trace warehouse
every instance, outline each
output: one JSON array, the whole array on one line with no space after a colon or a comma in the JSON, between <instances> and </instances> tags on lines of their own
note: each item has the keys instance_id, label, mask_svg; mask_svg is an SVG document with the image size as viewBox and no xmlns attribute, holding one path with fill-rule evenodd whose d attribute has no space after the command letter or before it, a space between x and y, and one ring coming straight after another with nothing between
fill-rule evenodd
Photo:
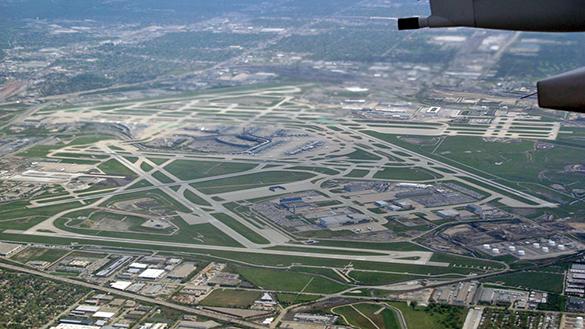
<instances>
[{"instance_id":1,"label":"warehouse","mask_svg":"<svg viewBox=\"0 0 585 329\"><path fill-rule=\"evenodd\" d=\"M320 226L328 229L335 228L346 225L351 225L370 222L372 220L365 215L361 214L341 214L343 215L338 215L320 218L319 223Z\"/></svg>"},{"instance_id":2,"label":"warehouse","mask_svg":"<svg viewBox=\"0 0 585 329\"><path fill-rule=\"evenodd\" d=\"M165 273L165 271L161 269L148 269L144 271L139 275L139 278L143 279L152 280L156 280L162 278Z\"/></svg>"}]
</instances>

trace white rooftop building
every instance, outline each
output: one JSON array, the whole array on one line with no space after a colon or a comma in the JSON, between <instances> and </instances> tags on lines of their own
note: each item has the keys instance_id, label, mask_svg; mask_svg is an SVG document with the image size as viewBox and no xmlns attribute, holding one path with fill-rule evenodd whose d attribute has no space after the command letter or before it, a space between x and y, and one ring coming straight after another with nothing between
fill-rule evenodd
<instances>
[{"instance_id":1,"label":"white rooftop building","mask_svg":"<svg viewBox=\"0 0 585 329\"><path fill-rule=\"evenodd\" d=\"M124 281L115 281L117 282L110 283L110 287L111 287L118 290L126 290L131 284L132 286L132 282Z\"/></svg>"},{"instance_id":2,"label":"white rooftop building","mask_svg":"<svg viewBox=\"0 0 585 329\"><path fill-rule=\"evenodd\" d=\"M50 327L50 329L99 329L102 327L90 325L70 324L62 323L56 326Z\"/></svg>"},{"instance_id":3,"label":"white rooftop building","mask_svg":"<svg viewBox=\"0 0 585 329\"><path fill-rule=\"evenodd\" d=\"M75 311L93 313L99 311L100 306L89 305L85 305L79 305L76 309L75 307Z\"/></svg>"},{"instance_id":4,"label":"white rooftop building","mask_svg":"<svg viewBox=\"0 0 585 329\"><path fill-rule=\"evenodd\" d=\"M146 270L142 272L139 276L139 278L145 279L154 280L161 278L165 273L165 270L159 269L146 269Z\"/></svg>"},{"instance_id":5,"label":"white rooftop building","mask_svg":"<svg viewBox=\"0 0 585 329\"><path fill-rule=\"evenodd\" d=\"M147 269L149 265L142 263L135 262L129 265L130 268L144 269Z\"/></svg>"},{"instance_id":6,"label":"white rooftop building","mask_svg":"<svg viewBox=\"0 0 585 329\"><path fill-rule=\"evenodd\" d=\"M93 314L92 317L97 318L110 319L116 314L113 312L104 312L100 311Z\"/></svg>"}]
</instances>

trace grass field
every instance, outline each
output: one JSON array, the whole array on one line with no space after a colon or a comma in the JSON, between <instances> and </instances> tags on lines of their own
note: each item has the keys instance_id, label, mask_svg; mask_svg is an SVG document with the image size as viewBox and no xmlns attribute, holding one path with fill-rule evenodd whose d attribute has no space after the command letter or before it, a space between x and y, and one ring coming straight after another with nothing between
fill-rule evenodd
<instances>
[{"instance_id":1,"label":"grass field","mask_svg":"<svg viewBox=\"0 0 585 329\"><path fill-rule=\"evenodd\" d=\"M112 175L127 176L131 177L136 176L136 174L125 166L116 160L115 159L111 159L99 165L98 168L104 172L105 174Z\"/></svg>"},{"instance_id":2,"label":"grass field","mask_svg":"<svg viewBox=\"0 0 585 329\"><path fill-rule=\"evenodd\" d=\"M153 234L152 229L148 232L130 232L96 230L87 228L66 226L66 223L72 223L69 219L87 214L83 210L82 212L70 214L67 218L60 218L55 221L55 226L61 229L72 232L92 236L99 236L128 239L175 242L179 243L196 244L202 244L241 247L239 243L228 236L211 224L202 224L190 225L181 219L177 218L171 219L172 223L178 227L178 231L171 235L165 234ZM137 222L133 227L139 227ZM168 233L166 230L160 233Z\"/></svg>"},{"instance_id":3,"label":"grass field","mask_svg":"<svg viewBox=\"0 0 585 329\"><path fill-rule=\"evenodd\" d=\"M500 284L504 286L523 289L531 289L555 293L561 293L563 289L564 276L562 273L540 272L518 272L516 273L504 274L481 280L485 282Z\"/></svg>"},{"instance_id":4,"label":"grass field","mask_svg":"<svg viewBox=\"0 0 585 329\"><path fill-rule=\"evenodd\" d=\"M293 170L306 171L310 171L327 175L335 175L339 173L338 171L330 168L324 167L311 167L295 166L287 169Z\"/></svg>"},{"instance_id":5,"label":"grass field","mask_svg":"<svg viewBox=\"0 0 585 329\"><path fill-rule=\"evenodd\" d=\"M377 155L361 149L357 149L357 150L347 155L347 158L353 160L360 160L375 161L383 159Z\"/></svg>"},{"instance_id":6,"label":"grass field","mask_svg":"<svg viewBox=\"0 0 585 329\"><path fill-rule=\"evenodd\" d=\"M388 303L388 304L400 310L402 313L406 321L409 328L440 329L458 329L462 328L465 319L466 313L465 309L461 307L442 305L434 305L424 308L413 308L405 303L395 302Z\"/></svg>"},{"instance_id":7,"label":"grass field","mask_svg":"<svg viewBox=\"0 0 585 329\"><path fill-rule=\"evenodd\" d=\"M196 161L194 160L177 160L166 166L165 169L170 173L182 180L190 180L236 173L250 170L256 167L256 165L252 164L233 162Z\"/></svg>"},{"instance_id":8,"label":"grass field","mask_svg":"<svg viewBox=\"0 0 585 329\"><path fill-rule=\"evenodd\" d=\"M82 206L82 204L78 202L74 202L45 207L33 208L26 208L29 204L23 201L18 201L4 204L0 207L0 230L10 229L21 230L25 230L37 224L43 220L53 215L60 213L60 212Z\"/></svg>"},{"instance_id":9,"label":"grass field","mask_svg":"<svg viewBox=\"0 0 585 329\"><path fill-rule=\"evenodd\" d=\"M143 217L118 214L94 209L87 209L72 213L57 221L56 225L63 225L67 220L66 218L70 219L66 225L73 228L88 229L92 229L92 225L104 220L110 222L108 225L119 225L115 222L120 222L121 226L108 228L113 232L118 232L122 231L122 227L127 227L127 233L146 233L166 235L173 233L175 229L171 227L159 230L140 226L148 220Z\"/></svg>"},{"instance_id":10,"label":"grass field","mask_svg":"<svg viewBox=\"0 0 585 329\"><path fill-rule=\"evenodd\" d=\"M104 204L105 206L109 206L117 202L122 201L138 199L145 198L152 198L158 201L162 205L167 208L170 212L177 211L187 213L191 211L182 204L172 198L165 192L159 189L153 189L145 192L136 192L125 194L116 195L112 197L109 201Z\"/></svg>"},{"instance_id":11,"label":"grass field","mask_svg":"<svg viewBox=\"0 0 585 329\"><path fill-rule=\"evenodd\" d=\"M361 329L378 329L375 325L367 316L363 316L354 306L350 305L347 306L343 306L332 309L332 312L341 316L344 320L346 322L352 326Z\"/></svg>"},{"instance_id":12,"label":"grass field","mask_svg":"<svg viewBox=\"0 0 585 329\"><path fill-rule=\"evenodd\" d=\"M482 137L466 136L457 136L447 137L435 151L435 145L424 145L410 144L399 136L367 131L365 132L372 136L434 158L465 170L492 178L498 178L501 183L517 188L523 187L517 183L533 183L547 186L555 183L569 185L573 188L585 188L585 176L564 171L566 167L573 164L580 164L585 156L585 148L559 142L554 144L552 148L542 149L536 148L536 141L520 140L515 140L507 142L487 142ZM534 192L529 189L523 188L528 192Z\"/></svg>"},{"instance_id":13,"label":"grass field","mask_svg":"<svg viewBox=\"0 0 585 329\"><path fill-rule=\"evenodd\" d=\"M64 146L65 145L35 145L17 154L18 156L32 158L44 158L52 151Z\"/></svg>"},{"instance_id":14,"label":"grass field","mask_svg":"<svg viewBox=\"0 0 585 329\"><path fill-rule=\"evenodd\" d=\"M239 233L247 239L252 242L258 244L270 244L270 241L266 239L254 231L238 221L230 216L226 214L222 213L216 213L211 215L234 230Z\"/></svg>"},{"instance_id":15,"label":"grass field","mask_svg":"<svg viewBox=\"0 0 585 329\"><path fill-rule=\"evenodd\" d=\"M146 172L149 172L155 168L153 167L149 164L145 162L143 162L140 166L141 169Z\"/></svg>"},{"instance_id":16,"label":"grass field","mask_svg":"<svg viewBox=\"0 0 585 329\"><path fill-rule=\"evenodd\" d=\"M380 310L384 307L376 304L365 303L361 303L354 306L360 313L366 316L380 328L389 329L400 329L400 325L397 318L395 312L385 307L381 312Z\"/></svg>"},{"instance_id":17,"label":"grass field","mask_svg":"<svg viewBox=\"0 0 585 329\"><path fill-rule=\"evenodd\" d=\"M156 171L152 176L158 180L160 182L164 184L167 184L174 183L174 180L167 176L163 173L159 171Z\"/></svg>"},{"instance_id":18,"label":"grass field","mask_svg":"<svg viewBox=\"0 0 585 329\"><path fill-rule=\"evenodd\" d=\"M209 203L189 190L185 190L184 195L189 201L195 204L203 206L211 206Z\"/></svg>"},{"instance_id":19,"label":"grass field","mask_svg":"<svg viewBox=\"0 0 585 329\"><path fill-rule=\"evenodd\" d=\"M361 178L367 176L370 171L368 170L354 169L346 175L345 176L345 177L356 178Z\"/></svg>"},{"instance_id":20,"label":"grass field","mask_svg":"<svg viewBox=\"0 0 585 329\"><path fill-rule=\"evenodd\" d=\"M11 259L20 262L25 263L31 261L40 261L53 262L57 260L67 254L70 250L62 249L51 249L35 247L29 247L19 252L15 255L11 257Z\"/></svg>"},{"instance_id":21,"label":"grass field","mask_svg":"<svg viewBox=\"0 0 585 329\"><path fill-rule=\"evenodd\" d=\"M154 186L151 183L146 180L141 180L139 181L128 188L129 189L134 189L138 188L149 187Z\"/></svg>"},{"instance_id":22,"label":"grass field","mask_svg":"<svg viewBox=\"0 0 585 329\"><path fill-rule=\"evenodd\" d=\"M397 316L394 311L383 305L370 303L360 303L333 308L332 312L341 316L343 320L354 327L361 329L401 329Z\"/></svg>"},{"instance_id":23,"label":"grass field","mask_svg":"<svg viewBox=\"0 0 585 329\"><path fill-rule=\"evenodd\" d=\"M150 158L149 156L148 160L149 160L157 165L159 165L159 166L163 164L169 160L166 158Z\"/></svg>"},{"instance_id":24,"label":"grass field","mask_svg":"<svg viewBox=\"0 0 585 329\"><path fill-rule=\"evenodd\" d=\"M320 298L320 296L316 295L310 295L294 293L277 293L276 297L279 303L285 306L298 304L308 302L314 301Z\"/></svg>"},{"instance_id":25,"label":"grass field","mask_svg":"<svg viewBox=\"0 0 585 329\"><path fill-rule=\"evenodd\" d=\"M262 293L259 291L235 290L221 289L217 289L212 291L210 295L203 299L200 304L204 306L229 307L240 308L247 308L253 304L255 300L257 300L261 297Z\"/></svg>"},{"instance_id":26,"label":"grass field","mask_svg":"<svg viewBox=\"0 0 585 329\"><path fill-rule=\"evenodd\" d=\"M84 136L81 136L76 138L69 143L68 146L89 145L95 144L97 142L105 140L115 139L115 137L108 135L88 135Z\"/></svg>"},{"instance_id":27,"label":"grass field","mask_svg":"<svg viewBox=\"0 0 585 329\"><path fill-rule=\"evenodd\" d=\"M370 242L338 240L327 240L319 240L319 245L324 246L365 249L380 250L405 251L428 251L428 249L413 243L409 242Z\"/></svg>"},{"instance_id":28,"label":"grass field","mask_svg":"<svg viewBox=\"0 0 585 329\"><path fill-rule=\"evenodd\" d=\"M289 271L274 270L261 268L240 267L236 270L243 278L260 288L278 291L295 292L321 293L325 294L338 292L347 288L348 286L319 276Z\"/></svg>"},{"instance_id":29,"label":"grass field","mask_svg":"<svg viewBox=\"0 0 585 329\"><path fill-rule=\"evenodd\" d=\"M413 274L403 274L383 273L373 272L357 271L353 271L349 273L349 277L357 281L358 284L369 285L380 285L391 284L419 279L425 278L426 277L411 275Z\"/></svg>"},{"instance_id":30,"label":"grass field","mask_svg":"<svg viewBox=\"0 0 585 329\"><path fill-rule=\"evenodd\" d=\"M316 176L313 174L304 172L286 171L266 171L252 174L244 174L240 176L219 179L201 182L192 184L193 187L206 194L217 194L275 185L290 183L292 182L306 180Z\"/></svg>"}]
</instances>

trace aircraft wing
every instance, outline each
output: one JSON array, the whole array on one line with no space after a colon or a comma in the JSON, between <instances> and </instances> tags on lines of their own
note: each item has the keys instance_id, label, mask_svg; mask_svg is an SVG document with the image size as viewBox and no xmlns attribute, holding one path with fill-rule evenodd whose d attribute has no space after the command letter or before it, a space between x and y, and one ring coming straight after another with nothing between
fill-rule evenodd
<instances>
[{"instance_id":1,"label":"aircraft wing","mask_svg":"<svg viewBox=\"0 0 585 329\"><path fill-rule=\"evenodd\" d=\"M450 27L472 27L494 29L523 31L558 32L585 32L585 1L581 0L430 0L431 16L427 17L416 17L399 19L398 24L400 30L408 29Z\"/></svg>"}]
</instances>

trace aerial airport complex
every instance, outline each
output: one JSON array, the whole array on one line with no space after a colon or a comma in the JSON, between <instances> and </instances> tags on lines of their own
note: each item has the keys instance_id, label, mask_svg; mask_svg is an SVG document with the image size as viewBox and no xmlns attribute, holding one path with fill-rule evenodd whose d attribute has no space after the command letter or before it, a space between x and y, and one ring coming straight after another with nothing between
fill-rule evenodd
<instances>
[{"instance_id":1,"label":"aerial airport complex","mask_svg":"<svg viewBox=\"0 0 585 329\"><path fill-rule=\"evenodd\" d=\"M5 50L0 65L8 78L0 86L0 294L11 306L0 306L0 328L105 329L282 328L437 329L468 328L582 329L585 310L585 146L585 121L581 115L538 110L533 99L518 97L529 92L533 77L513 78L527 57L545 54L537 69L548 72L561 60L547 53L546 45L554 44L565 53L578 52L580 41L519 33L452 30L397 35L390 20L373 14L381 9L407 11L411 8L374 0L342 5L339 12L314 14L308 22L295 16L289 21L250 18L252 14L211 16L197 24L115 25L106 33L94 21L26 20L25 28L64 41L62 45L37 49L25 43ZM166 71L154 79L131 81L97 64L110 51L128 55L131 49L157 46L147 54L132 54ZM209 38L209 47L228 48L230 54L216 61L164 52L183 34ZM58 90L50 76L76 77L89 68L116 82L79 90L81 79L61 80ZM353 36L326 50L314 45L336 33L341 25ZM384 47L365 42L359 35L383 31L392 37ZM76 55L77 65L68 64L66 53ZM72 35L86 35L86 39L70 41ZM269 16L269 4L258 9ZM376 54L364 59L364 48Z\"/></svg>"}]
</instances>

